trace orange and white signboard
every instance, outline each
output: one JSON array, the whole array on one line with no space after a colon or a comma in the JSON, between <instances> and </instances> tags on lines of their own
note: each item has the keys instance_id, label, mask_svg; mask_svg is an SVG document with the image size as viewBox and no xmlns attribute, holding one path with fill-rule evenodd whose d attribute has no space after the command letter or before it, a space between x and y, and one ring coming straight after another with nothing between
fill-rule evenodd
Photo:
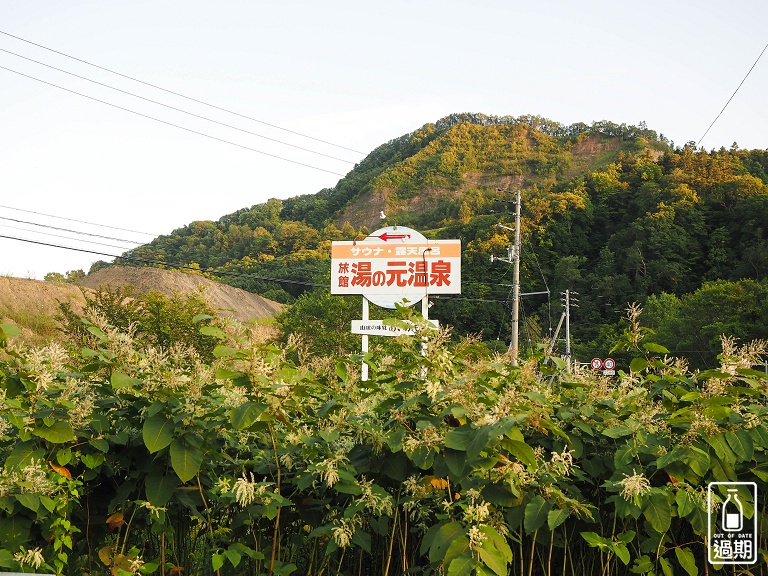
<instances>
[{"instance_id":1,"label":"orange and white signboard","mask_svg":"<svg viewBox=\"0 0 768 576\"><path fill-rule=\"evenodd\" d=\"M361 294L373 303L385 308L394 308L396 303L410 306L426 296L437 294L461 294L461 244L459 240L429 240L413 229L402 227L387 227L376 231L363 240L356 242L332 242L331 294Z\"/></svg>"}]
</instances>

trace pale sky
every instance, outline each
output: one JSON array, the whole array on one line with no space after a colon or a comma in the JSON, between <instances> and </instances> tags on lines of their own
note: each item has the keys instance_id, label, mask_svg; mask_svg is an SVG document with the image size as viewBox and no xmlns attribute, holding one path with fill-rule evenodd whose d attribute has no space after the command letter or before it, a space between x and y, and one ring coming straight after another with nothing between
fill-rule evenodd
<instances>
[{"instance_id":1,"label":"pale sky","mask_svg":"<svg viewBox=\"0 0 768 576\"><path fill-rule=\"evenodd\" d=\"M50 0L20 1L0 0L0 195L0 234L114 254L133 245L95 236L86 237L90 243L65 239L73 232L33 226L39 224L145 243L153 237L43 216L47 214L160 235L196 220L211 220L244 207L332 187L354 165L280 144L245 131L354 162L364 155L291 134L288 129L367 154L381 144L452 113L475 112L498 116L536 114L564 124L599 121L646 125L679 144L699 140L747 74L767 43L768 1L569 1L465 0L368 2L339 0L310 1ZM768 55L763 56L702 143L707 150L737 143L742 148L768 149ZM0 238L0 274L41 279L46 272L89 268L94 260L109 258ZM26 60L19 55L239 128L240 132L106 88ZM256 122L181 98L63 56L13 36L261 121ZM118 109L9 71L5 68L216 138L237 143L239 147ZM320 171L242 148L247 147L326 170Z\"/></svg>"}]
</instances>

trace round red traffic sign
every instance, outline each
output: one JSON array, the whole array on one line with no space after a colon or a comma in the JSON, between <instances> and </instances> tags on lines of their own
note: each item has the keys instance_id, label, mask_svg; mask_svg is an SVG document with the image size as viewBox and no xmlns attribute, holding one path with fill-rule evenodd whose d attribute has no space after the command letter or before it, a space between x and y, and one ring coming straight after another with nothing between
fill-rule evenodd
<instances>
[{"instance_id":1,"label":"round red traffic sign","mask_svg":"<svg viewBox=\"0 0 768 576\"><path fill-rule=\"evenodd\" d=\"M598 370L602 368L603 364L602 360L599 358L593 358L590 363L590 365L594 370Z\"/></svg>"},{"instance_id":2,"label":"round red traffic sign","mask_svg":"<svg viewBox=\"0 0 768 576\"><path fill-rule=\"evenodd\" d=\"M606 370L613 370L615 367L615 361L611 358L606 358L603 364Z\"/></svg>"}]
</instances>

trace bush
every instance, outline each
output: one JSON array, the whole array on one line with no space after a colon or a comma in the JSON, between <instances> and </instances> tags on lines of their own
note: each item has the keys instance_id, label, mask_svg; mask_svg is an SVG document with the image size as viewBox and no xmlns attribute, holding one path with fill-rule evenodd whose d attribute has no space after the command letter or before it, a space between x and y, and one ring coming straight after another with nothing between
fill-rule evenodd
<instances>
[{"instance_id":1,"label":"bush","mask_svg":"<svg viewBox=\"0 0 768 576\"><path fill-rule=\"evenodd\" d=\"M0 568L75 574L109 571L113 574L406 574L605 574L697 573L704 565L707 510L701 487L713 480L755 481L765 494L768 435L765 375L748 368L766 350L763 342L741 348L727 340L718 369L690 374L682 362L663 358L664 348L643 340L644 333L633 323L620 345L636 353L629 370L616 380L568 374L559 359L538 357L512 368L499 356L481 359L471 345L448 351L441 336L428 330L402 340L401 352L385 367L371 366L371 380L361 383L345 358L326 366L309 357L304 365L289 361L287 351L254 339L252 331L231 323L202 328L202 337L212 340L212 363L204 362L191 347L155 348L94 316L86 322L92 345L70 354L57 344L35 349L10 344L13 326L0 326L0 399Z\"/></svg>"}]
</instances>

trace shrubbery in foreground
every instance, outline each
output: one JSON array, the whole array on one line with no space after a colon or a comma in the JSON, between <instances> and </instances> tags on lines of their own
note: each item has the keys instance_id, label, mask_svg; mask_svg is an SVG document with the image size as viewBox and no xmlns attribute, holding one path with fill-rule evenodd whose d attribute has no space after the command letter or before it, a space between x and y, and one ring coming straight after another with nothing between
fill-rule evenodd
<instances>
[{"instance_id":1,"label":"shrubbery in foreground","mask_svg":"<svg viewBox=\"0 0 768 576\"><path fill-rule=\"evenodd\" d=\"M0 329L0 568L66 574L254 575L259 574L480 574L699 574L705 570L707 518L705 491L708 481L756 481L759 494L768 494L766 375L750 368L766 350L762 342L740 348L726 338L719 368L691 374L682 361L666 358L663 348L643 341L641 328L633 324L621 345L637 357L617 379L568 374L557 358L531 358L521 367L510 367L503 358L483 359L467 341L448 350L442 334L426 330L403 341L394 357L370 359L372 379L360 382L357 361L300 356L298 365L285 351L260 341L251 330L235 324L204 325L200 332L216 341L212 362L204 362L193 349L175 345L163 350L134 342L130 329L121 331L96 318L83 320L89 341L76 353L54 344L38 349L14 344L12 325ZM766 562L768 543L760 540L760 564Z\"/></svg>"}]
</instances>

